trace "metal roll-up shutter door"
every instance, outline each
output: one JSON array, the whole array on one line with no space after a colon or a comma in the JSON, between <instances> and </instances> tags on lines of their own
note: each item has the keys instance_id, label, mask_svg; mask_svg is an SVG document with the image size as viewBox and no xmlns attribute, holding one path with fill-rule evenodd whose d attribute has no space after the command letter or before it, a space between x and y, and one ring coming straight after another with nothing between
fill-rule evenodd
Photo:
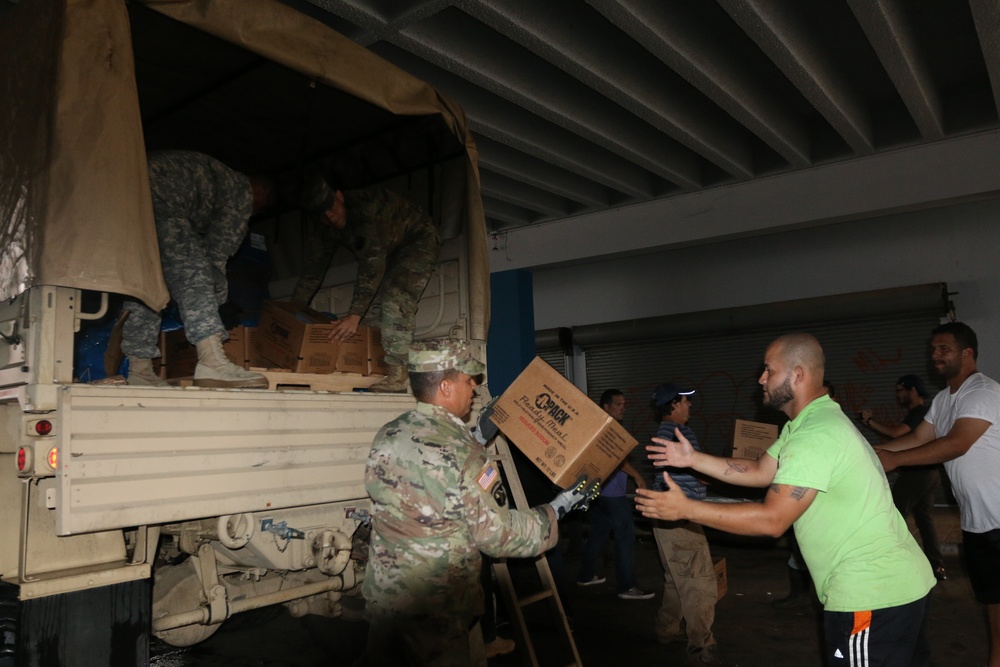
<instances>
[{"instance_id":1,"label":"metal roll-up shutter door","mask_svg":"<svg viewBox=\"0 0 1000 667\"><path fill-rule=\"evenodd\" d=\"M785 421L783 414L761 406L761 391L758 383L765 347L788 328L720 335L705 335L689 338L620 344L593 345L585 349L588 391L595 399L608 386L622 389L631 405L625 424L635 436L646 439L656 431L648 405L654 387L669 380L695 390L690 424L710 454L727 454L732 439L735 418L779 424ZM864 408L872 408L888 422L900 421L902 414L895 402L894 383L902 374L917 373L933 388L941 385L929 370L928 333L940 322L936 316L925 315L809 325L798 328L817 336L826 354L826 378L834 384L836 399L850 416ZM861 430L875 443L879 439L867 429Z\"/></svg>"},{"instance_id":2,"label":"metal roll-up shutter door","mask_svg":"<svg viewBox=\"0 0 1000 667\"><path fill-rule=\"evenodd\" d=\"M589 394L596 400L604 389L614 387L623 391L629 403L624 425L641 442L629 459L647 478L656 473L641 447L655 434L657 426L648 403L654 388L667 380L695 390L689 423L705 451L718 455L729 455L736 418L782 425L787 420L782 413L762 406L762 394L758 383L766 346L789 328L724 335L705 335L691 338L589 346L585 351ZM856 412L866 407L875 410L877 420L895 423L903 416L895 401L895 381L902 375L913 372L923 377L931 394L942 385L929 368L929 332L940 323L936 316L926 315L810 325L796 329L814 334L823 346L826 357L826 377L835 385L836 399L857 424ZM869 428L859 428L873 444L880 440Z\"/></svg>"},{"instance_id":3,"label":"metal roll-up shutter door","mask_svg":"<svg viewBox=\"0 0 1000 667\"><path fill-rule=\"evenodd\" d=\"M538 350L537 355L562 375L567 378L566 370L567 362L565 353L560 349L550 349L548 350Z\"/></svg>"}]
</instances>

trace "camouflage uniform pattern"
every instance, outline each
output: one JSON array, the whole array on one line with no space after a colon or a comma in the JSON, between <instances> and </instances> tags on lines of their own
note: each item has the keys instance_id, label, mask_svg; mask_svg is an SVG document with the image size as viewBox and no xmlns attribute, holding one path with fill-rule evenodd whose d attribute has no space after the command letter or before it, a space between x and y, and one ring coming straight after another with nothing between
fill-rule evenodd
<instances>
[{"instance_id":1,"label":"camouflage uniform pattern","mask_svg":"<svg viewBox=\"0 0 1000 667\"><path fill-rule=\"evenodd\" d=\"M423 341L411 345L408 356L408 371L421 373L442 371L454 369L472 376L476 376L485 373L485 365L474 356L467 342L463 340L446 338L436 338Z\"/></svg>"},{"instance_id":2,"label":"camouflage uniform pattern","mask_svg":"<svg viewBox=\"0 0 1000 667\"><path fill-rule=\"evenodd\" d=\"M485 607L479 580L482 552L495 557L530 557L554 547L558 537L558 526L548 505L521 512L506 507L506 495L495 463L489 461L484 448L471 437L469 427L443 407L420 402L417 407L385 425L375 437L366 469L365 486L373 502L373 525L370 556L363 586L367 617L371 622L368 665L466 666L470 664L470 629Z\"/></svg>"},{"instance_id":3,"label":"camouflage uniform pattern","mask_svg":"<svg viewBox=\"0 0 1000 667\"><path fill-rule=\"evenodd\" d=\"M415 317L420 297L426 286L438 256L439 241L435 224L424 211L400 195L381 188L344 191L346 222L343 231L316 222L307 237L304 271L292 295L292 300L308 304L320 286L337 247L343 245L351 251L358 263L357 277L349 314L361 316L363 324L381 328L387 364L405 365L415 326Z\"/></svg>"},{"instance_id":4,"label":"camouflage uniform pattern","mask_svg":"<svg viewBox=\"0 0 1000 667\"><path fill-rule=\"evenodd\" d=\"M214 334L226 335L217 308L227 300L226 262L238 249L246 233L253 202L249 179L207 155L186 151L162 151L149 154L148 163L154 216L164 277L172 299L177 302L188 340L194 344ZM141 358L159 357L157 346L161 317L141 303L131 299L126 301L126 307L131 313L124 325L122 349L126 354Z\"/></svg>"}]
</instances>

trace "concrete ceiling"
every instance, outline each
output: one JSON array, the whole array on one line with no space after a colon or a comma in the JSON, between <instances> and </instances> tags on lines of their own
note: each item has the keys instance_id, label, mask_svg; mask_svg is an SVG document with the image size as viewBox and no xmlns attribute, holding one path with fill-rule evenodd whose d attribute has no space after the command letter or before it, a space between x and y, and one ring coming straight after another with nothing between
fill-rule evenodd
<instances>
[{"instance_id":1,"label":"concrete ceiling","mask_svg":"<svg viewBox=\"0 0 1000 667\"><path fill-rule=\"evenodd\" d=\"M599 217L604 212L718 191L833 168L843 178L866 179L883 155L896 155L897 164L920 158L906 151L995 135L1000 123L1000 4L992 0L488 0L285 0L461 102L480 150L483 197L489 230L499 235L546 226L554 221L590 219L590 234L620 217ZM1000 190L995 173L978 190ZM703 238L733 232L704 230Z\"/></svg>"}]
</instances>

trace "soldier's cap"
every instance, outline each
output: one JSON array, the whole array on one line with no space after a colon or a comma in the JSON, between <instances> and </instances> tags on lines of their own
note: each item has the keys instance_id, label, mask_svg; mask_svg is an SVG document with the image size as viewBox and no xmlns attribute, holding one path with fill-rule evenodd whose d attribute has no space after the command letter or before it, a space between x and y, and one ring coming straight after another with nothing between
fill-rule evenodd
<instances>
[{"instance_id":1,"label":"soldier's cap","mask_svg":"<svg viewBox=\"0 0 1000 667\"><path fill-rule=\"evenodd\" d=\"M673 383L668 382L660 385L655 389L651 399L652 405L657 408L661 407L672 401L679 396L688 396L694 394L695 390L684 389Z\"/></svg>"},{"instance_id":2,"label":"soldier's cap","mask_svg":"<svg viewBox=\"0 0 1000 667\"><path fill-rule=\"evenodd\" d=\"M485 365L475 358L467 342L463 340L441 338L422 341L411 345L408 360L408 371L413 372L436 372L454 369L472 376L481 375L485 370Z\"/></svg>"},{"instance_id":3,"label":"soldier's cap","mask_svg":"<svg viewBox=\"0 0 1000 667\"><path fill-rule=\"evenodd\" d=\"M310 214L315 215L321 215L334 206L336 190L331 187L320 173L316 172L306 176L303 182L299 199L300 207Z\"/></svg>"}]
</instances>

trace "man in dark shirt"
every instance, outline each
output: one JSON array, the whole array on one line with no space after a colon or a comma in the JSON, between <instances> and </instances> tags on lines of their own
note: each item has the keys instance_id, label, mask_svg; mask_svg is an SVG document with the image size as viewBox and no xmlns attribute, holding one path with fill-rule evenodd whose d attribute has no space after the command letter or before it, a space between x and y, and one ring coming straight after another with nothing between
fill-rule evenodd
<instances>
[{"instance_id":1,"label":"man in dark shirt","mask_svg":"<svg viewBox=\"0 0 1000 667\"><path fill-rule=\"evenodd\" d=\"M947 578L932 515L935 491L940 484L939 465L901 468L892 489L894 502L897 508L904 517L912 511L921 539L923 550L931 564L936 578L941 581ZM900 407L907 411L901 423L892 425L880 423L872 418L872 409L861 410L860 415L862 423L881 435L890 438L898 438L916 429L922 421L929 408L929 402L924 401L928 395L920 376L909 374L901 377L897 382L895 392Z\"/></svg>"}]
</instances>

